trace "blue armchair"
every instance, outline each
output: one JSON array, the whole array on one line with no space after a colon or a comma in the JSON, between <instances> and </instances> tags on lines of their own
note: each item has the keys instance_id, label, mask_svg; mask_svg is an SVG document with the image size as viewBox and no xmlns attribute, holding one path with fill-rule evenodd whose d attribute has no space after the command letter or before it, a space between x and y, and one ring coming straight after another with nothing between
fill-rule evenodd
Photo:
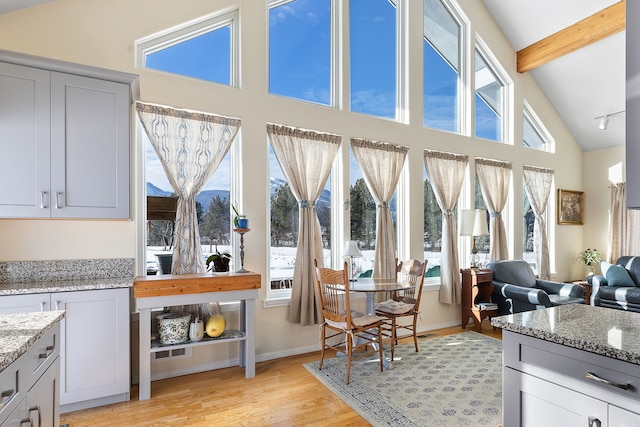
<instances>
[{"instance_id":1,"label":"blue armchair","mask_svg":"<svg viewBox=\"0 0 640 427\"><path fill-rule=\"evenodd\" d=\"M584 303L584 288L579 285L537 279L528 263L523 260L502 260L489 263L487 267L493 271L493 289L492 299L498 306L498 314L502 315L515 313L560 305L576 303Z\"/></svg>"}]
</instances>

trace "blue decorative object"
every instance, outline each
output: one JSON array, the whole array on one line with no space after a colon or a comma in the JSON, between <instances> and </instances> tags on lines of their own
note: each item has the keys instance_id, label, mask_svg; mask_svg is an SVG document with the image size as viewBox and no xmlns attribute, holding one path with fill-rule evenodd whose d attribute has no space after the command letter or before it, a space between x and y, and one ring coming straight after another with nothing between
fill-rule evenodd
<instances>
[{"instance_id":1,"label":"blue decorative object","mask_svg":"<svg viewBox=\"0 0 640 427\"><path fill-rule=\"evenodd\" d=\"M628 271L623 267L619 265L612 265L607 269L605 277L607 281L608 286L619 287L635 287L635 284Z\"/></svg>"},{"instance_id":2,"label":"blue decorative object","mask_svg":"<svg viewBox=\"0 0 640 427\"><path fill-rule=\"evenodd\" d=\"M243 229L247 229L249 228L248 223L248 218L246 218L238 217L238 221L237 219L238 224L238 228Z\"/></svg>"}]
</instances>

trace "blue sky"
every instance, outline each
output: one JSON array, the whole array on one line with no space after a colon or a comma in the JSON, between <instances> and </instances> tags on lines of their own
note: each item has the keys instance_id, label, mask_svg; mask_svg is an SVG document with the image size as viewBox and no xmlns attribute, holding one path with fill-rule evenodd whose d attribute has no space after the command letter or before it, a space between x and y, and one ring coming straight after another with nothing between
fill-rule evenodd
<instances>
[{"instance_id":1,"label":"blue sky","mask_svg":"<svg viewBox=\"0 0 640 427\"><path fill-rule=\"evenodd\" d=\"M331 37L330 0L295 0L269 9L269 91L274 94L324 104L330 104ZM351 69L347 71L351 89L350 104L344 107L356 112L395 119L396 93L396 72L395 7L387 0L350 0L350 59ZM224 27L147 56L147 67L224 84L230 84L230 30ZM444 130L457 131L452 109L456 101L456 75L454 70L424 41L425 76L430 83L425 85L425 124ZM150 144L147 144L147 180L162 189L170 190L169 184ZM229 189L230 162L228 154L205 189ZM351 185L362 175L351 157ZM271 157L271 175L283 178L279 167ZM479 125L478 132L495 132L490 125L486 128Z\"/></svg>"}]
</instances>

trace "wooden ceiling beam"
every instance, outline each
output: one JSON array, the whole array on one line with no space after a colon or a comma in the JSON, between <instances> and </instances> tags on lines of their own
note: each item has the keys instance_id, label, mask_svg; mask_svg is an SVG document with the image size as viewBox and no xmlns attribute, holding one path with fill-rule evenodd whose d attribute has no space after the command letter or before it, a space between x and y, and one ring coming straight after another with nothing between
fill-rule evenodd
<instances>
[{"instance_id":1,"label":"wooden ceiling beam","mask_svg":"<svg viewBox=\"0 0 640 427\"><path fill-rule=\"evenodd\" d=\"M517 72L522 73L529 71L546 63L624 30L626 25L626 0L622 0L614 4L531 45L517 52Z\"/></svg>"}]
</instances>

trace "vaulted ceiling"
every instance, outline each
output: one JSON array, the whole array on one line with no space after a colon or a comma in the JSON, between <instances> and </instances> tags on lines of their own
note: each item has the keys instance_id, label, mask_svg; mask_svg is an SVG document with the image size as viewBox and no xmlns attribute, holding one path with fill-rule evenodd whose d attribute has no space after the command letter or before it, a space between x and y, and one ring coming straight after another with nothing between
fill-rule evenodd
<instances>
[{"instance_id":1,"label":"vaulted ceiling","mask_svg":"<svg viewBox=\"0 0 640 427\"><path fill-rule=\"evenodd\" d=\"M625 113L612 115L606 130L599 129L597 117L625 110L625 31L620 21L623 17L625 3L618 0L481 0L518 55L519 69L528 58L540 54L541 63L531 62L532 69L528 71L542 89L580 146L585 151L624 145L625 137ZM554 49L569 53L555 56Z\"/></svg>"}]
</instances>

